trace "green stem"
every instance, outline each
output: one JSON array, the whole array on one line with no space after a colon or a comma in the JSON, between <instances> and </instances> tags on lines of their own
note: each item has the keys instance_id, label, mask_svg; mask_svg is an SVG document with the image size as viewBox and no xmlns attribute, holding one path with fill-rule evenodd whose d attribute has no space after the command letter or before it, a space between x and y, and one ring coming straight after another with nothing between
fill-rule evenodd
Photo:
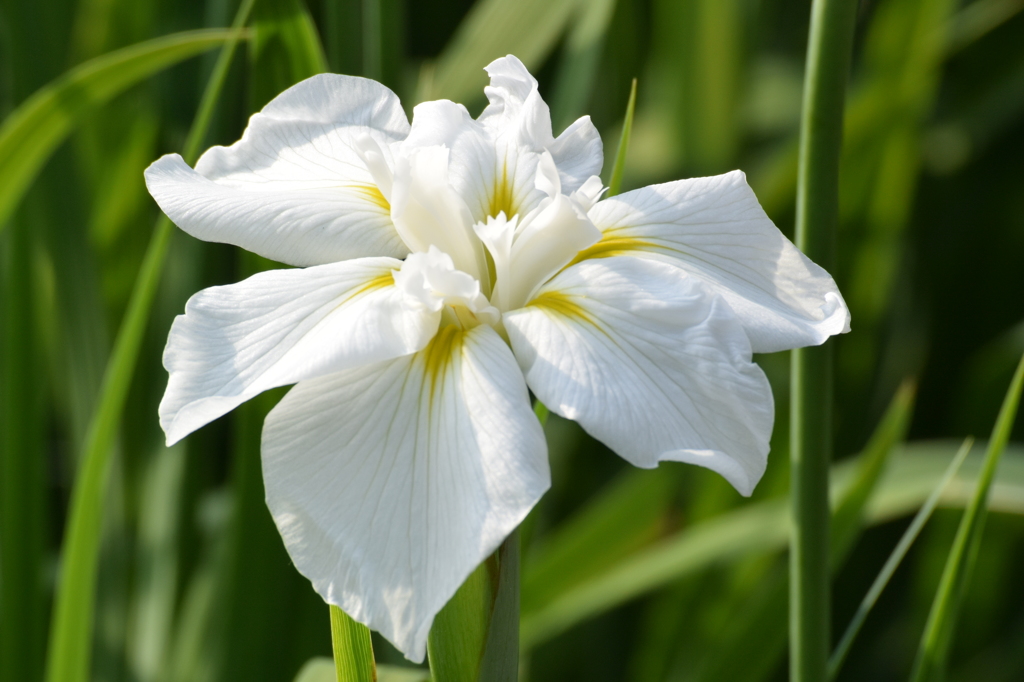
<instances>
[{"instance_id":1,"label":"green stem","mask_svg":"<svg viewBox=\"0 0 1024 682\"><path fill-rule=\"evenodd\" d=\"M790 675L792 682L820 682L826 679L826 664L830 646L828 466L831 458L832 348L828 346L793 350L791 372L792 394L791 417L791 502L794 525L790 557ZM843 108L851 55L856 7L855 0L813 0L807 59L800 140L796 222L796 245L826 270L833 269L836 227L838 222L839 166L843 127Z\"/></svg>"},{"instance_id":2,"label":"green stem","mask_svg":"<svg viewBox=\"0 0 1024 682\"><path fill-rule=\"evenodd\" d=\"M85 438L79 473L73 487L49 644L46 678L49 682L85 682L89 676L96 577L99 556L103 497L115 439L172 233L172 223L164 216L159 220L145 256L104 376L96 409ZM228 68L254 0L245 0L236 15L234 26L238 30L236 39L229 41L222 49L205 91L184 151L187 161L193 161L207 128L211 113L227 74Z\"/></svg>"}]
</instances>

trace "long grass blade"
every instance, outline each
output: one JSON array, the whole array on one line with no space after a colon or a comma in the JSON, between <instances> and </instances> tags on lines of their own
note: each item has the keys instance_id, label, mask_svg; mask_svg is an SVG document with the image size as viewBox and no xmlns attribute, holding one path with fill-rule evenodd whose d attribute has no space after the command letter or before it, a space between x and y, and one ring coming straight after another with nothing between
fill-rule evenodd
<instances>
[{"instance_id":1,"label":"long grass blade","mask_svg":"<svg viewBox=\"0 0 1024 682\"><path fill-rule=\"evenodd\" d=\"M615 160L610 177L607 196L615 196L620 192L634 119L637 89L637 79L633 78L632 83Z\"/></svg>"},{"instance_id":2,"label":"long grass blade","mask_svg":"<svg viewBox=\"0 0 1024 682\"><path fill-rule=\"evenodd\" d=\"M967 438L953 459L939 483L926 500L904 533L869 589L847 627L828 663L828 678L834 680L847 656L850 648L872 608L912 545L931 516L943 492L957 473L973 446L973 438Z\"/></svg>"},{"instance_id":3,"label":"long grass blade","mask_svg":"<svg viewBox=\"0 0 1024 682\"><path fill-rule=\"evenodd\" d=\"M1024 357L1022 357L1006 394L992 433L981 472L972 498L963 515L943 572L926 625L910 679L914 682L922 682L941 679L944 674L950 645L961 601L967 588L980 545L988 509L988 499L997 468L1010 437L1024 385Z\"/></svg>"},{"instance_id":4,"label":"long grass blade","mask_svg":"<svg viewBox=\"0 0 1024 682\"><path fill-rule=\"evenodd\" d=\"M789 540L789 519L786 499L776 499L752 504L692 525L675 534L635 552L602 572L570 587L542 604L523 610L522 631L523 649L529 649L580 623L682 578L741 557L785 550ZM897 451L866 508L865 525L872 526L891 521L916 512L941 480L946 462L953 457L959 444L922 442L910 444ZM1024 516L1024 449L1011 446L1006 453L993 489L992 510ZM946 506L967 506L981 469L980 458L968 457L959 474L941 496L940 503ZM857 460L836 465L831 476L833 489L840 490L848 487L860 464ZM524 595L524 606L534 603L530 595Z\"/></svg>"},{"instance_id":5,"label":"long grass blade","mask_svg":"<svg viewBox=\"0 0 1024 682\"><path fill-rule=\"evenodd\" d=\"M79 472L72 493L48 652L46 679L50 682L85 682L89 673L91 633L95 598L95 582L99 551L101 514L105 485L117 430L171 235L171 222L164 217L159 221L143 263L105 374L95 414L88 429ZM218 32L218 42L225 43L208 84L184 149L187 161L193 160L205 134L215 102L225 79L236 45L243 36L242 29L254 0L245 0L239 9L232 32Z\"/></svg>"},{"instance_id":6,"label":"long grass blade","mask_svg":"<svg viewBox=\"0 0 1024 682\"><path fill-rule=\"evenodd\" d=\"M699 680L761 680L777 666L785 651L787 633L784 626L788 599L787 585L779 574L770 572L758 585L759 597L748 597L734 607L735 616L728 618L730 624L714 649L705 657ZM868 504L884 492L883 478L898 447L905 437L913 411L915 392L914 383L907 381L900 387L861 455L857 459L848 485L834 485L832 521L831 572L833 576L843 567L852 548L867 524ZM747 655L737 658L734 652L741 647L747 648ZM746 644L752 636L758 639L756 646Z\"/></svg>"},{"instance_id":7,"label":"long grass blade","mask_svg":"<svg viewBox=\"0 0 1024 682\"><path fill-rule=\"evenodd\" d=\"M236 34L223 30L204 29L161 37L98 57L73 69L29 98L5 120L0 131L0 231L49 156L66 137L83 115L135 84L162 70L228 41Z\"/></svg>"}]
</instances>

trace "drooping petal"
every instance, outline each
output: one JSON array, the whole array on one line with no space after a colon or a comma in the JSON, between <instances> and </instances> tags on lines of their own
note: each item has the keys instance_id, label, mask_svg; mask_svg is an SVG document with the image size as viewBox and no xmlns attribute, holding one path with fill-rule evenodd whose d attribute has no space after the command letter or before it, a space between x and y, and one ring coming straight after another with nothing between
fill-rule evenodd
<instances>
[{"instance_id":1,"label":"drooping petal","mask_svg":"<svg viewBox=\"0 0 1024 682\"><path fill-rule=\"evenodd\" d=\"M551 153L559 170L563 188L567 194L577 190L590 176L599 174L603 163L603 148L600 135L588 116L582 117L569 126L557 139L553 137L549 107L540 96L537 82L518 58L510 55L494 61L485 68L491 79L485 90L489 103L478 119L500 143L499 152L510 146L508 157L513 158L514 147L524 147L539 151L547 150Z\"/></svg>"},{"instance_id":2,"label":"drooping petal","mask_svg":"<svg viewBox=\"0 0 1024 682\"><path fill-rule=\"evenodd\" d=\"M392 272L402 266L402 262L389 258L365 258L303 269L266 271L237 284L206 289L193 296L186 305L186 314L175 319L163 357L170 379L158 411L169 445L265 390L359 365L378 362L418 351L427 343L439 325L440 313L409 305L403 292L394 285Z\"/></svg>"},{"instance_id":3,"label":"drooping petal","mask_svg":"<svg viewBox=\"0 0 1024 682\"><path fill-rule=\"evenodd\" d=\"M618 257L577 263L554 277L526 307L506 314L503 322L530 389L554 412L573 420L634 465L649 468L667 460L694 463L718 471L743 495L749 495L764 472L773 422L773 397L762 370L752 362L749 340L726 303L693 278L665 263L629 257Z\"/></svg>"},{"instance_id":4,"label":"drooping petal","mask_svg":"<svg viewBox=\"0 0 1024 682\"><path fill-rule=\"evenodd\" d=\"M412 661L422 661L432 619L470 573L516 527L550 484L544 436L531 410L525 383L511 352L494 330L484 325L468 331L448 325L418 354L300 383L269 413L263 433L263 464L268 504L294 563L323 598L384 635Z\"/></svg>"},{"instance_id":5,"label":"drooping petal","mask_svg":"<svg viewBox=\"0 0 1024 682\"><path fill-rule=\"evenodd\" d=\"M377 143L386 164L393 165L390 148L408 134L409 124L395 94L372 80L324 73L304 81L283 92L251 119L242 139L229 147L213 147L200 158L193 172L177 154L163 157L146 170L147 187L162 209L180 228L202 240L234 244L277 261L302 266L321 264L354 257L373 256L404 257L409 251L391 225L389 204L362 155L359 141L368 137Z\"/></svg>"},{"instance_id":6,"label":"drooping petal","mask_svg":"<svg viewBox=\"0 0 1024 682\"><path fill-rule=\"evenodd\" d=\"M577 260L618 255L633 255L672 262L706 283L726 299L747 331L755 352L769 352L823 343L829 336L849 331L849 311L830 274L804 256L773 224L759 204L742 171L734 171L725 175L685 180L650 186L598 202L588 214L604 234L602 240L578 256Z\"/></svg>"}]
</instances>

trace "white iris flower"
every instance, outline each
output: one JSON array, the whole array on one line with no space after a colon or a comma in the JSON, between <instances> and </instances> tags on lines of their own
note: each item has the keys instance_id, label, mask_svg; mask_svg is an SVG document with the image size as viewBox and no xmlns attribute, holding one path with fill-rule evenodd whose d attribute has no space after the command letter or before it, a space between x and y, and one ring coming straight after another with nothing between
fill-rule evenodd
<instances>
[{"instance_id":1,"label":"white iris flower","mask_svg":"<svg viewBox=\"0 0 1024 682\"><path fill-rule=\"evenodd\" d=\"M475 121L462 105L439 100L418 105L410 126L395 94L375 81L338 75L319 75L288 89L252 118L240 142L208 150L192 170L177 154L162 157L145 172L149 191L174 223L201 240L230 243L298 268L260 273L242 282L198 292L173 324L163 360L171 376L159 415L171 444L270 387L297 384L267 417L261 447L268 505L296 567L325 599L383 634L413 661L422 661L431 621L468 575L525 517L550 485L545 437L531 409L528 388L554 412L577 423L628 461L643 468L668 460L699 464L721 473L742 495L749 495L765 470L774 410L770 386L751 354L814 345L849 329L849 312L831 277L796 249L765 215L741 172L655 185L601 201L602 142L587 116L555 138L534 77L511 55L489 64L488 106Z\"/></svg>"}]
</instances>

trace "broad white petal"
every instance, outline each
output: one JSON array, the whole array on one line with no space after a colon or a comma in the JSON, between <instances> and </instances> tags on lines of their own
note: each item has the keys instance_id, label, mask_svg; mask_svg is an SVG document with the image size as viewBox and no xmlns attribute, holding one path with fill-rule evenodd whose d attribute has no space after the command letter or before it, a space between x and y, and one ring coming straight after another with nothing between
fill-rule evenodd
<instances>
[{"instance_id":1,"label":"broad white petal","mask_svg":"<svg viewBox=\"0 0 1024 682\"><path fill-rule=\"evenodd\" d=\"M432 619L472 571L517 526L550 485L544 435L531 409L525 384L509 348L488 325L467 331L444 326L425 349L414 355L299 383L266 418L263 436L263 463L268 505L295 565L323 598L384 635L412 661L422 661Z\"/></svg>"},{"instance_id":2,"label":"broad white petal","mask_svg":"<svg viewBox=\"0 0 1024 682\"><path fill-rule=\"evenodd\" d=\"M185 315L178 316L172 325L164 355L164 365L171 375L158 411L169 445L265 390L367 363L373 363L418 351L429 341L439 325L440 313L409 305L404 294L394 284L392 272L403 264L392 258L369 258L294 270L277 270L260 273L240 283L202 290L187 301Z\"/></svg>"},{"instance_id":3,"label":"broad white petal","mask_svg":"<svg viewBox=\"0 0 1024 682\"><path fill-rule=\"evenodd\" d=\"M656 261L625 257L580 262L559 274L524 308L505 314L504 325L531 390L554 412L580 423L583 428L636 466L650 468L665 460L689 462L720 472L742 495L749 495L764 472L773 422L773 400L770 387L761 369L752 362L749 340L726 303L679 269Z\"/></svg>"},{"instance_id":4,"label":"broad white petal","mask_svg":"<svg viewBox=\"0 0 1024 682\"><path fill-rule=\"evenodd\" d=\"M614 255L634 255L672 262L706 283L726 299L746 329L755 352L769 352L824 343L829 336L849 331L850 313L832 277L804 255L774 226L759 204L742 171L734 171L724 175L653 185L598 202L588 214L604 234L602 240L580 255L577 260Z\"/></svg>"},{"instance_id":5,"label":"broad white petal","mask_svg":"<svg viewBox=\"0 0 1024 682\"><path fill-rule=\"evenodd\" d=\"M492 79L484 89L490 103L477 119L490 131L496 140L512 142L519 146L538 151L546 150L551 153L558 167L565 193L569 194L579 188L590 176L599 174L603 163L603 148L600 135L588 116L582 117L569 126L557 139L553 137L549 108L540 96L537 82L518 58L509 55L493 62L484 68Z\"/></svg>"},{"instance_id":6,"label":"broad white petal","mask_svg":"<svg viewBox=\"0 0 1024 682\"><path fill-rule=\"evenodd\" d=\"M392 165L390 146L407 136L409 125L396 95L380 84L363 78L324 74L303 81L282 93L251 119L242 139L229 147L213 147L199 159L194 172L176 155L165 156L145 171L148 189L167 215L186 232L206 241L231 243L281 262L304 266L356 257L385 255L403 258L408 252L389 221L389 205L360 152L359 140L368 137L376 142L383 155L383 162Z\"/></svg>"}]
</instances>

